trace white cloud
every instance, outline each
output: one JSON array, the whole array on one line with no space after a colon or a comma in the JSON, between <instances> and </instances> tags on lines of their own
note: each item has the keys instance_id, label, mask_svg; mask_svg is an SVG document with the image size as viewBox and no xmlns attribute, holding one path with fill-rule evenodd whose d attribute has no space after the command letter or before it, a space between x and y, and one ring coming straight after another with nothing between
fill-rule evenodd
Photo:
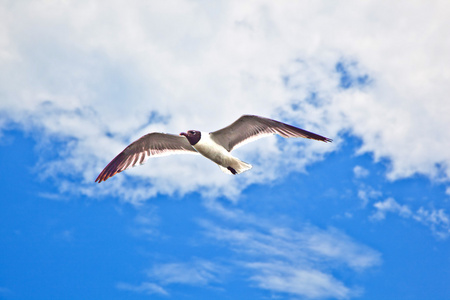
<instances>
[{"instance_id":1,"label":"white cloud","mask_svg":"<svg viewBox=\"0 0 450 300\"><path fill-rule=\"evenodd\" d=\"M389 213L397 214L403 218L412 219L429 227L436 236L440 238L445 239L450 236L450 216L442 209L426 209L422 207L419 208L415 211L407 205L401 205L394 198L389 198L384 201L381 201L374 204L376 211L371 217L374 220L382 220L386 218L386 214Z\"/></svg>"},{"instance_id":2,"label":"white cloud","mask_svg":"<svg viewBox=\"0 0 450 300\"><path fill-rule=\"evenodd\" d=\"M127 290L139 293L169 295L168 288L173 284L179 284L195 286L207 286L212 283L219 282L222 274L226 271L224 267L210 261L196 259L190 262L164 263L155 265L150 269L146 271L148 277L150 281L144 282L138 285L134 285L126 283L121 283L117 284L117 289Z\"/></svg>"},{"instance_id":3,"label":"white cloud","mask_svg":"<svg viewBox=\"0 0 450 300\"><path fill-rule=\"evenodd\" d=\"M373 189L371 186L361 185L360 186L357 193L358 198L362 200L362 207L366 207L370 200L378 198L382 196L382 194L380 191Z\"/></svg>"},{"instance_id":4,"label":"white cloud","mask_svg":"<svg viewBox=\"0 0 450 300\"><path fill-rule=\"evenodd\" d=\"M450 216L442 209L437 209L427 210L422 207L420 207L417 211L413 217L416 220L430 227L435 235L436 235L440 238L445 239L450 236Z\"/></svg>"},{"instance_id":5,"label":"white cloud","mask_svg":"<svg viewBox=\"0 0 450 300\"><path fill-rule=\"evenodd\" d=\"M134 221L134 225L131 230L132 233L137 236L144 237L148 239L161 238L161 233L158 228L160 223L160 218L157 212L157 208L152 205L147 204L140 207Z\"/></svg>"},{"instance_id":6,"label":"white cloud","mask_svg":"<svg viewBox=\"0 0 450 300\"><path fill-rule=\"evenodd\" d=\"M355 176L357 178L363 178L368 176L369 175L369 171L366 169L358 165L353 168L354 177Z\"/></svg>"},{"instance_id":7,"label":"white cloud","mask_svg":"<svg viewBox=\"0 0 450 300\"><path fill-rule=\"evenodd\" d=\"M237 210L228 210L216 202L214 205L210 203L209 208L230 221L245 225L243 229L236 227L219 226L213 223L204 221L202 224L207 236L232 249L236 254L235 263L235 272L244 273L250 272L249 278L260 288L268 290L274 293L280 293L309 298L334 298L341 299L353 297L361 293L361 288L349 286L334 275L334 270L350 269L359 272L379 264L381 260L378 252L354 241L343 233L335 229L324 230L308 225L298 225L299 229L294 229L277 224L276 220L261 220Z\"/></svg>"},{"instance_id":8,"label":"white cloud","mask_svg":"<svg viewBox=\"0 0 450 300\"><path fill-rule=\"evenodd\" d=\"M266 289L277 292L287 293L308 298L322 298L345 299L358 294L353 292L342 283L330 275L316 270L299 269L294 266L275 261L268 263L250 263L246 266L255 270L257 274L250 278L256 282L260 288Z\"/></svg>"},{"instance_id":9,"label":"white cloud","mask_svg":"<svg viewBox=\"0 0 450 300\"><path fill-rule=\"evenodd\" d=\"M234 199L248 184L266 182L320 159L340 142L339 133L348 132L362 140L361 153L372 152L375 159L387 158L391 163L388 178L396 179L419 173L447 182L450 178L450 133L442 128L450 128L449 78L450 42L441 38L448 35L450 4L445 1L424 2L396 1L353 1L336 4L328 2L288 2L256 1L245 4L235 1L204 5L199 2L177 0L156 3L136 0L126 4L120 1L111 1L106 5L100 1L14 1L0 8L0 126L4 130L15 126L32 133L38 142L51 140L39 149L43 158L39 170L46 176L56 178L62 190L91 195L115 195L136 203L159 193L169 194L199 191L209 196L224 195ZM281 148L274 143L253 145L240 151L240 156L255 166L250 176L226 177L212 164L199 158L183 157L148 161L148 165L119 175L115 181L94 185L92 181L105 164L130 142L149 131L179 132L191 128L211 131L227 125L243 113L252 113L281 119L335 139L337 143L330 145L309 141L300 142L290 141ZM152 185L140 188L130 178L137 178ZM286 155L287 161L280 160L281 155L270 156L280 152ZM73 184L73 178L81 179L83 184Z\"/></svg>"},{"instance_id":10,"label":"white cloud","mask_svg":"<svg viewBox=\"0 0 450 300\"><path fill-rule=\"evenodd\" d=\"M191 285L206 285L212 282L218 281L218 278L223 269L216 264L205 260L197 260L191 263L169 263L157 265L147 271L147 275L151 278L165 285L176 283Z\"/></svg>"},{"instance_id":11,"label":"white cloud","mask_svg":"<svg viewBox=\"0 0 450 300\"><path fill-rule=\"evenodd\" d=\"M165 289L158 285L153 283L145 282L139 285L134 285L126 283L118 283L117 286L118 289L123 290L141 293L152 294L169 295L169 294Z\"/></svg>"},{"instance_id":12,"label":"white cloud","mask_svg":"<svg viewBox=\"0 0 450 300\"><path fill-rule=\"evenodd\" d=\"M354 240L344 233L334 228L322 229L307 224L291 223L284 217L268 219L263 219L235 208L227 208L218 201L206 199L206 206L213 215L209 220L203 219L198 221L207 239L196 240L196 244L203 242L218 249L223 246L227 249L226 253L218 250L214 254L214 260L210 259L210 252L206 258L188 258L184 261L155 262L153 266L145 271L147 279L140 285L120 284L121 289L139 292L155 292L156 287L168 294L175 285L185 285L203 288L219 288L232 278L248 278L242 281L252 287L266 290L273 294L284 294L290 297L304 297L313 299L324 298L346 299L363 294L363 289L353 284L349 278L340 276L341 272L361 273L380 264L382 259L380 253Z\"/></svg>"},{"instance_id":13,"label":"white cloud","mask_svg":"<svg viewBox=\"0 0 450 300\"><path fill-rule=\"evenodd\" d=\"M410 209L407 205L402 205L400 204L392 198L388 198L384 201L376 202L373 206L378 210L372 215L372 219L376 220L380 220L385 219L386 215L386 213L390 212L392 213L396 213L403 217L409 217L413 214L412 213Z\"/></svg>"}]
</instances>

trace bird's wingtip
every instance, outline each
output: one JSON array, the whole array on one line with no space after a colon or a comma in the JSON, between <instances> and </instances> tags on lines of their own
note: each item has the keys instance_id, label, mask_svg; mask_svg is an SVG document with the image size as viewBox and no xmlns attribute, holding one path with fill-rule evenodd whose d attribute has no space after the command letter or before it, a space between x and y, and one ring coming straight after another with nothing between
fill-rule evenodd
<instances>
[{"instance_id":1,"label":"bird's wingtip","mask_svg":"<svg viewBox=\"0 0 450 300\"><path fill-rule=\"evenodd\" d=\"M104 172L102 172L102 174L101 172L95 180L96 183L100 183L104 181L110 177L105 177L104 173L103 175Z\"/></svg>"}]
</instances>

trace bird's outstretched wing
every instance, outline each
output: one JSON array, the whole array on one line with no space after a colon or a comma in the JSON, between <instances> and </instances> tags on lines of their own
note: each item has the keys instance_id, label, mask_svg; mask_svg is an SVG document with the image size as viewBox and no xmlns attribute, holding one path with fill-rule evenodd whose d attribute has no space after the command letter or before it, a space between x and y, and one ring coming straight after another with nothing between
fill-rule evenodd
<instances>
[{"instance_id":1,"label":"bird's outstretched wing","mask_svg":"<svg viewBox=\"0 0 450 300\"><path fill-rule=\"evenodd\" d=\"M195 149L193 148L185 137L170 134L160 133L150 133L140 138L129 145L108 164L98 176L95 182L99 183L131 167L142 164L151 156L161 156L179 153L197 153Z\"/></svg>"},{"instance_id":2,"label":"bird's outstretched wing","mask_svg":"<svg viewBox=\"0 0 450 300\"><path fill-rule=\"evenodd\" d=\"M252 115L244 115L230 125L217 131L210 133L210 137L217 143L223 146L226 150L230 151L243 144L260 138L266 136L276 134L286 138L295 137L302 137L327 142L331 142L332 140L314 133L271 119Z\"/></svg>"}]
</instances>

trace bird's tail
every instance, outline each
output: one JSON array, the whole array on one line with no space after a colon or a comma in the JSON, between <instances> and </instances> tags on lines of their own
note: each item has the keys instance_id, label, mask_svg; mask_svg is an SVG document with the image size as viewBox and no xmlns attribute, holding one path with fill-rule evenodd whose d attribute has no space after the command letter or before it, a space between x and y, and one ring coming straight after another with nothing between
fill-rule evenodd
<instances>
[{"instance_id":1,"label":"bird's tail","mask_svg":"<svg viewBox=\"0 0 450 300\"><path fill-rule=\"evenodd\" d=\"M225 173L234 175L239 174L248 170L252 168L252 165L244 162L238 159L235 159L228 167L224 167L219 165L220 169Z\"/></svg>"}]
</instances>

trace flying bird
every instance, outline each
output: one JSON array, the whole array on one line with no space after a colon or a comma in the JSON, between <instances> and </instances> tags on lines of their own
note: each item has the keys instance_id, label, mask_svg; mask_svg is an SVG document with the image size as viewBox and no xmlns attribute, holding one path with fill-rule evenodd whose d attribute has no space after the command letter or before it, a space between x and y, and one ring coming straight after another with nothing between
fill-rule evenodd
<instances>
[{"instance_id":1,"label":"flying bird","mask_svg":"<svg viewBox=\"0 0 450 300\"><path fill-rule=\"evenodd\" d=\"M224 173L236 175L253 168L250 164L246 163L231 155L232 150L246 143L260 138L265 136L277 134L285 138L300 137L326 142L332 142L332 140L322 136L275 120L253 115L243 115L232 124L219 130L210 133L193 130L183 132L178 135L154 132L143 136L129 145L110 162L97 177L95 181L99 183L129 168L145 163L149 157L153 157L178 153L198 153L216 163Z\"/></svg>"}]
</instances>

